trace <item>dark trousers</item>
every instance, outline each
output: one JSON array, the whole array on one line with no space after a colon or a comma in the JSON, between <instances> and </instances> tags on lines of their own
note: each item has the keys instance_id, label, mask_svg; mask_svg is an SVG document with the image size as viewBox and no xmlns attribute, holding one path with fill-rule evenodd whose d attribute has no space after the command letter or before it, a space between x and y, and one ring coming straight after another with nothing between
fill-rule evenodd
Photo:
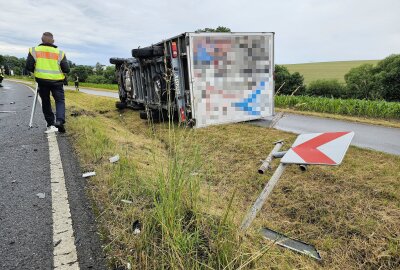
<instances>
[{"instance_id":1,"label":"dark trousers","mask_svg":"<svg viewBox=\"0 0 400 270\"><path fill-rule=\"evenodd\" d=\"M51 92L56 104L56 121L62 124L66 123L65 122L65 102L64 91L62 81L61 83L47 84L43 84L39 83L38 88L38 92L42 100L42 110L46 121L48 126L53 125L54 123L54 114L51 107L50 92Z\"/></svg>"}]
</instances>

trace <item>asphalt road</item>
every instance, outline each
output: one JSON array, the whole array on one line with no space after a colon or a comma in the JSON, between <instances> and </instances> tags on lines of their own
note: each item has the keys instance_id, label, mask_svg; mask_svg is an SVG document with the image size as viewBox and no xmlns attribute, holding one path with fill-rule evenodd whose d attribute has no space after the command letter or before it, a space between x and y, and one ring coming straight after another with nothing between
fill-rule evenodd
<instances>
[{"instance_id":1,"label":"asphalt road","mask_svg":"<svg viewBox=\"0 0 400 270\"><path fill-rule=\"evenodd\" d=\"M294 114L285 114L284 117L279 120L275 126L276 129L292 132L297 134L304 133L317 133L339 131L354 131L355 135L352 141L352 145L358 146L364 148L375 150L397 155L400 155L400 129L375 125L371 125L360 123L316 117ZM258 120L253 123L262 126L266 126L270 123L262 120Z\"/></svg>"},{"instance_id":2,"label":"asphalt road","mask_svg":"<svg viewBox=\"0 0 400 270\"><path fill-rule=\"evenodd\" d=\"M53 230L51 178L49 155L49 146L45 132L46 126L39 103L34 118L34 127L30 129L28 127L30 112L34 94L27 86L9 81L3 81L3 86L0 90L0 230L0 269L4 270L19 269L53 269L53 251L54 247ZM101 247L97 234L90 202L86 197L85 190L85 180L81 178L81 170L70 145L67 131L66 135L58 135L57 139L63 166L71 213L76 247L80 269L106 269ZM38 193L44 193L44 198L39 198Z\"/></svg>"},{"instance_id":3,"label":"asphalt road","mask_svg":"<svg viewBox=\"0 0 400 270\"><path fill-rule=\"evenodd\" d=\"M293 114L285 114L283 118L281 118L275 126L275 128L284 131L292 132L297 134L304 133L318 133L334 131L355 131L355 137L353 138L352 145L358 146L364 148L380 151L396 155L400 155L400 129L375 125L371 125L347 121L343 121L331 119L316 117ZM82 92L89 94L118 98L118 93L109 92L86 89L81 89ZM262 126L269 126L271 121L269 118L264 120L260 120L252 121L251 124Z\"/></svg>"}]
</instances>

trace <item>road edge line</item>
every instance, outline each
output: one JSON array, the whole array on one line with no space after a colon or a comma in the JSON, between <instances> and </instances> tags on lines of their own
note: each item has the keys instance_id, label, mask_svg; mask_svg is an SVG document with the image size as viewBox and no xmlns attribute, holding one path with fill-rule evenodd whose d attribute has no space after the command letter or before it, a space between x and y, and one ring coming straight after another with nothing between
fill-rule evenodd
<instances>
[{"instance_id":1,"label":"road edge line","mask_svg":"<svg viewBox=\"0 0 400 270\"><path fill-rule=\"evenodd\" d=\"M72 220L68 198L68 194L66 189L64 173L60 154L58 144L56 133L50 133L47 137L48 140L51 180L52 209L53 229L53 265L54 269L69 270L78 270L80 269L76 250L74 232L72 225ZM35 90L31 87L25 84L19 83L31 89L35 94ZM41 100L39 96L39 101L41 104Z\"/></svg>"}]
</instances>

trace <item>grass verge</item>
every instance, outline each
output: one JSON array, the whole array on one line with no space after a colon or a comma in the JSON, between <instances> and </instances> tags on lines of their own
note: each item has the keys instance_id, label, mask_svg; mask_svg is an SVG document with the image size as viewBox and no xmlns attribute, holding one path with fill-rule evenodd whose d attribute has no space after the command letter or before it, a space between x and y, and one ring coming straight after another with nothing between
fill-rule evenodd
<instances>
[{"instance_id":1,"label":"grass verge","mask_svg":"<svg viewBox=\"0 0 400 270\"><path fill-rule=\"evenodd\" d=\"M256 174L260 159L264 159L272 148L272 142L282 138L292 143L296 135L275 130L244 124L223 125L193 130L166 124L151 124L139 119L138 113L130 110L120 112L114 109L114 99L86 95L82 93L67 92L67 111L74 114L68 117L67 127L82 165L87 170L95 170L98 175L88 180L88 191L94 202L107 254L111 264L116 267L131 264L133 269L314 269L379 269L396 269L400 262L400 158L392 155L351 147L342 165L338 167L311 166L306 173L302 173L294 166L288 168L246 236L241 235L237 230L242 218L273 172L263 176ZM318 263L309 258L275 246L261 238L257 230L263 225L316 245L325 261ZM143 223L142 233L134 235L131 224L137 220ZM110 164L108 158L118 153L122 157L118 163Z\"/></svg>"},{"instance_id":2,"label":"grass verge","mask_svg":"<svg viewBox=\"0 0 400 270\"><path fill-rule=\"evenodd\" d=\"M108 90L113 92L118 91L118 84L100 84L90 83L80 82L79 85L80 87L85 88L99 89L104 90ZM6 79L21 81L32 82L33 84L34 80L32 77L28 76L6 76ZM69 86L66 86L72 89L75 89L74 84L74 82L69 82Z\"/></svg>"}]
</instances>

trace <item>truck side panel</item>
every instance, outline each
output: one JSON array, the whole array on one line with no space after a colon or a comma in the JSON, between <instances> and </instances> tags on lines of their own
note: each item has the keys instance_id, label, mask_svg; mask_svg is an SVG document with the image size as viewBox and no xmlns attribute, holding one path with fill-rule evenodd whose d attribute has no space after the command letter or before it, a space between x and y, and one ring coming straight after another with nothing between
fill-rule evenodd
<instances>
[{"instance_id":1,"label":"truck side panel","mask_svg":"<svg viewBox=\"0 0 400 270\"><path fill-rule=\"evenodd\" d=\"M273 76L273 33L190 33L190 68L192 80L192 90L191 90L193 113L196 123L196 127L201 127L218 124L245 121L273 115L273 93L274 89Z\"/></svg>"}]
</instances>

